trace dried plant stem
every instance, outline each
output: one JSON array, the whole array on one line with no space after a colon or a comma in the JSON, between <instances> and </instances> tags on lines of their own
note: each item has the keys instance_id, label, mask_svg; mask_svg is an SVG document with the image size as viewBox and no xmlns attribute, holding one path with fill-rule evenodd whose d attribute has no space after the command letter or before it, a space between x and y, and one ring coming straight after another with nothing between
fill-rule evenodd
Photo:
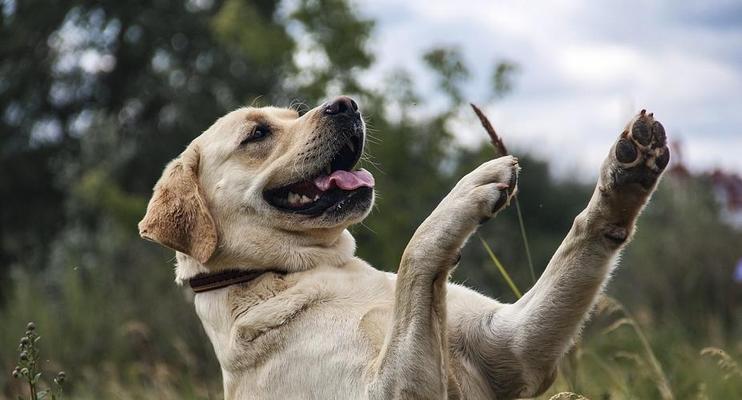
<instances>
[{"instance_id":1,"label":"dried plant stem","mask_svg":"<svg viewBox=\"0 0 742 400\"><path fill-rule=\"evenodd\" d=\"M663 399L664 400L673 400L674 396L671 389L666 376L649 343L648 340L642 331L635 322L631 324L636 334L645 350L647 354L658 381L658 389ZM633 320L633 317L628 314L627 315Z\"/></svg>"},{"instance_id":2,"label":"dried plant stem","mask_svg":"<svg viewBox=\"0 0 742 400\"><path fill-rule=\"evenodd\" d=\"M700 355L712 357L717 359L717 363L724 373L723 380L731 379L735 377L742 378L742 369L734 359L727 353L723 349L715 347L707 347L701 350Z\"/></svg>"},{"instance_id":3,"label":"dried plant stem","mask_svg":"<svg viewBox=\"0 0 742 400\"><path fill-rule=\"evenodd\" d=\"M646 336L638 324L633 316L621 303L614 299L606 296L606 299L611 302L613 307L621 312L625 317L625 324L630 325L638 338L647 356L647 358L657 381L657 388L663 400L674 400L674 395L667 378L661 365L657 359L651 346Z\"/></svg>"},{"instance_id":4,"label":"dried plant stem","mask_svg":"<svg viewBox=\"0 0 742 400\"><path fill-rule=\"evenodd\" d=\"M496 132L490 121L482 111L477 106L472 103L470 103L473 110L479 119L483 127L488 134L492 144L496 152L496 156L500 157L508 154L507 148L502 140ZM513 199L515 203L519 224L521 236L523 241L532 282L532 284L535 284L536 280L535 272L524 222L521 209L517 195L515 195Z\"/></svg>"},{"instance_id":5,"label":"dried plant stem","mask_svg":"<svg viewBox=\"0 0 742 400\"><path fill-rule=\"evenodd\" d=\"M496 132L493 126L489 120L486 116L477 106L470 102L470 105L475 113L479 119L483 127L488 134L492 143L493 147L495 148L497 157L501 157L509 154L502 140Z\"/></svg>"}]
</instances>

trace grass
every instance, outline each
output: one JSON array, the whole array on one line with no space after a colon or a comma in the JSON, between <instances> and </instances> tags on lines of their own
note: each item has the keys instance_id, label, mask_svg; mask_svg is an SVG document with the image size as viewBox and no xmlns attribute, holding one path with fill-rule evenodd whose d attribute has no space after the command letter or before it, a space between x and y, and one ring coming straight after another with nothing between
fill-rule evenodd
<instances>
[{"instance_id":1,"label":"grass","mask_svg":"<svg viewBox=\"0 0 742 400\"><path fill-rule=\"evenodd\" d=\"M721 349L713 347L708 347L701 350L700 355L714 359L717 361L716 363L723 375L723 380L727 381L728 380L738 379L738 380L742 379L742 370L737 362L727 353Z\"/></svg>"},{"instance_id":2,"label":"grass","mask_svg":"<svg viewBox=\"0 0 742 400\"><path fill-rule=\"evenodd\" d=\"M172 283L172 272L167 268L156 268L143 263L123 272L142 276L146 270L150 279L134 285L122 284L122 278L107 271L103 274L83 267L66 269L61 280L52 286L40 279L31 279L30 273L20 272L13 277L13 284L0 311L0 372L0 399L33 399L26 381L14 378L11 372L17 364L19 354L14 351L29 319L36 321L35 328L43 337L36 343L40 356L36 365L49 376L46 371L66 370L65 399L220 399L222 389L220 371L211 344L200 326L191 304L183 300L183 292Z\"/></svg>"},{"instance_id":3,"label":"grass","mask_svg":"<svg viewBox=\"0 0 742 400\"><path fill-rule=\"evenodd\" d=\"M496 132L488 117L481 111L481 109L472 103L470 106L479 119L482 126L488 135L495 151L495 157L501 157L509 154L502 138ZM524 221L519 201L516 194L513 199L517 213L519 228L525 251L532 283L536 283L536 278L535 271ZM496 259L490 250L487 251L493 259ZM486 243L482 241L487 249ZM505 270L501 268L501 273Z\"/></svg>"},{"instance_id":4,"label":"grass","mask_svg":"<svg viewBox=\"0 0 742 400\"><path fill-rule=\"evenodd\" d=\"M675 380L668 378L670 374L661 363L646 331L628 309L615 299L603 294L597 303L592 320L588 324L587 331L577 342L561 363L557 380L550 390L539 398L552 400L601 398L608 399L637 399L656 398L666 400L691 398L702 399L730 399L742 392L742 369L729 353L718 347L706 347L699 351L693 349L689 343L682 343L680 354L665 354L666 358L678 357L670 362L674 365ZM493 264L516 296L520 299L522 291L515 284L504 266L484 239L479 237ZM676 386L683 385L678 391L673 386L673 380Z\"/></svg>"},{"instance_id":5,"label":"grass","mask_svg":"<svg viewBox=\"0 0 742 400\"><path fill-rule=\"evenodd\" d=\"M484 248L491 259L493 263L497 267L498 271L506 282L516 297L516 298L520 299L522 296L522 292L518 288L500 261L496 256L491 248L484 239L481 235L477 234Z\"/></svg>"}]
</instances>

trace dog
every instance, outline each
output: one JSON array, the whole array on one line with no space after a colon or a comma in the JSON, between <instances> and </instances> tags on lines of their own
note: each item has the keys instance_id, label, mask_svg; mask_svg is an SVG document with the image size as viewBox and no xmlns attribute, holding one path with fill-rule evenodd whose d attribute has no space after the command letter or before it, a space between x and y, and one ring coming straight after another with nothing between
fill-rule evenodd
<instances>
[{"instance_id":1,"label":"dog","mask_svg":"<svg viewBox=\"0 0 742 400\"><path fill-rule=\"evenodd\" d=\"M479 225L504 209L516 192L520 165L513 155L489 160L462 178L414 233L402 256L397 275L380 271L355 256L355 241L346 228L365 219L374 202L374 178L367 170L354 169L364 150L366 127L356 102L344 95L300 115L290 108L240 108L219 119L164 168L139 227L141 237L176 250L176 281L192 285L196 310L221 365L225 399L505 399L538 396L555 380L557 363L573 343L605 283L622 248L629 242L637 219L670 159L664 127L644 110L629 121L602 164L596 188L586 208L579 214L536 285L514 304L503 304L447 280L450 272L459 261L462 246Z\"/></svg>"}]
</instances>

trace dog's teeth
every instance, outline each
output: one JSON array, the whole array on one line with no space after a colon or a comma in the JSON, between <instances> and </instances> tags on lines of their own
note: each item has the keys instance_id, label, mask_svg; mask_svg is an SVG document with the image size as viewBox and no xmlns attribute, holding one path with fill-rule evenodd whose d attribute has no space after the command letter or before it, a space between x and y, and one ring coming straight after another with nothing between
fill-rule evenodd
<instances>
[{"instance_id":1,"label":"dog's teeth","mask_svg":"<svg viewBox=\"0 0 742 400\"><path fill-rule=\"evenodd\" d=\"M302 195L300 199L300 202L303 204L309 203L313 201L308 197L306 195Z\"/></svg>"},{"instance_id":2,"label":"dog's teeth","mask_svg":"<svg viewBox=\"0 0 742 400\"><path fill-rule=\"evenodd\" d=\"M317 194L315 194L313 200L313 201L317 201L319 199L319 195Z\"/></svg>"},{"instance_id":3,"label":"dog's teeth","mask_svg":"<svg viewBox=\"0 0 742 400\"><path fill-rule=\"evenodd\" d=\"M291 192L289 192L288 197L288 202L291 204L296 204L300 203L301 197L301 196L295 193Z\"/></svg>"}]
</instances>

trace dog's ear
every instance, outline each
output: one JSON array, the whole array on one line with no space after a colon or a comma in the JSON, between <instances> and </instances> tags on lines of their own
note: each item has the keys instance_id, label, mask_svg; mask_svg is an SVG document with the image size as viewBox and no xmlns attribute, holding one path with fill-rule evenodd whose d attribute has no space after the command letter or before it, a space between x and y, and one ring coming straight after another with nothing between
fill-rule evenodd
<instances>
[{"instance_id":1,"label":"dog's ear","mask_svg":"<svg viewBox=\"0 0 742 400\"><path fill-rule=\"evenodd\" d=\"M144 217L138 224L140 236L191 256L203 264L207 262L215 251L217 243L217 230L213 219L208 209L198 178L200 156L196 147L192 145L166 167L162 176L155 186L153 194Z\"/></svg>"}]
</instances>

